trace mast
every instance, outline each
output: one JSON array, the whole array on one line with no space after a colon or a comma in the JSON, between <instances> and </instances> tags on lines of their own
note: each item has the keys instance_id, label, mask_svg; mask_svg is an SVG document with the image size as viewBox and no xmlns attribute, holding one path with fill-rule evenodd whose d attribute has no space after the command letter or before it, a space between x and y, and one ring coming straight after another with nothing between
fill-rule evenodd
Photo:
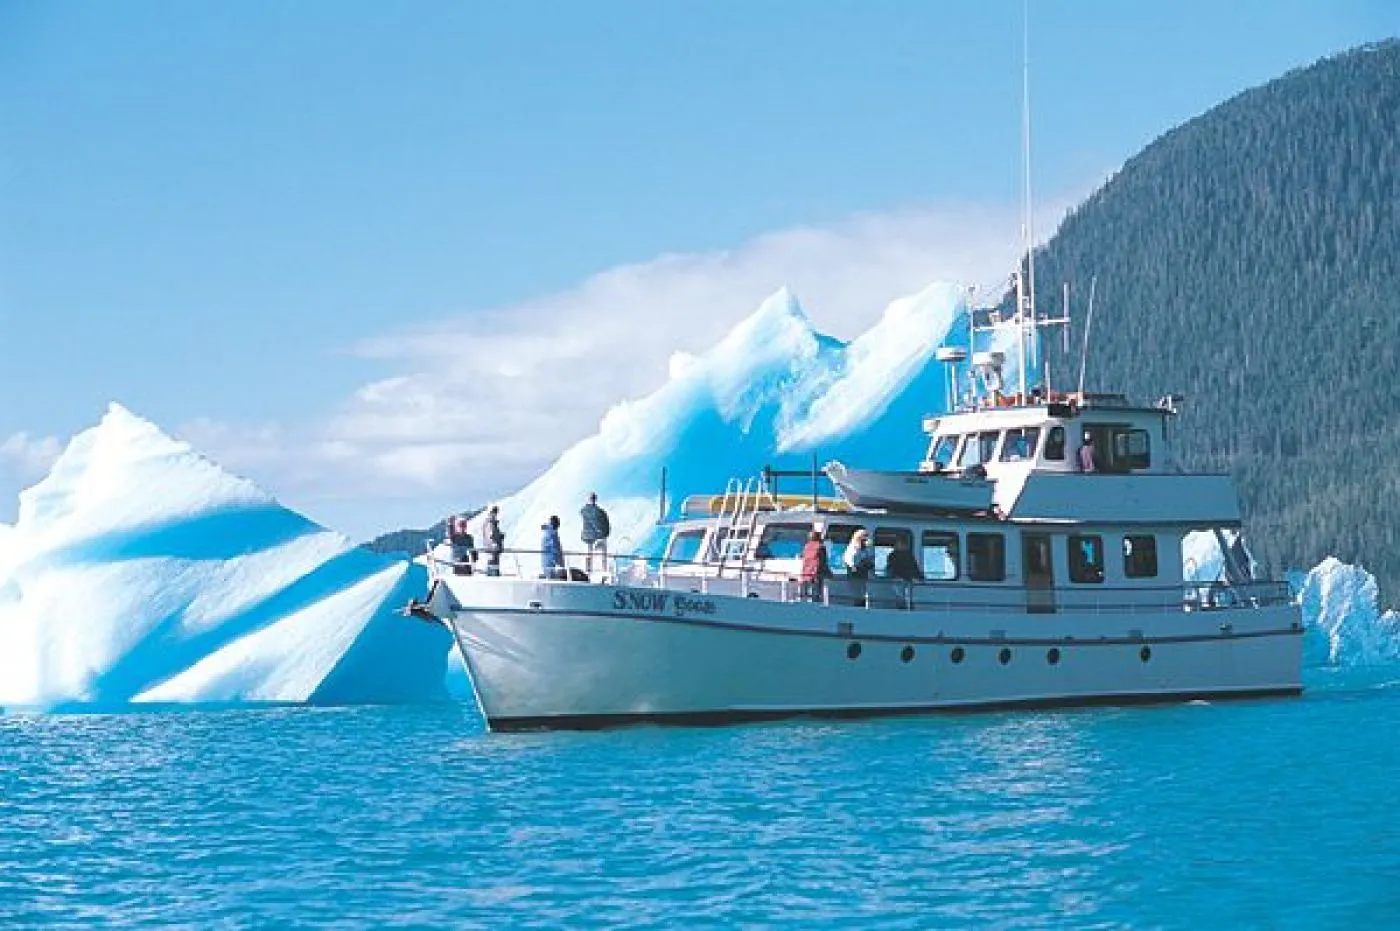
<instances>
[{"instance_id":1,"label":"mast","mask_svg":"<svg viewBox=\"0 0 1400 931\"><path fill-rule=\"evenodd\" d=\"M1025 311L1021 323L1021 403L1026 403L1029 387L1026 383L1026 341L1036 338L1036 239L1035 220L1030 193L1030 0L1022 0L1021 9L1021 166L1022 172L1021 191L1022 195L1021 246L1026 259L1026 289Z\"/></svg>"},{"instance_id":2,"label":"mast","mask_svg":"<svg viewBox=\"0 0 1400 931\"><path fill-rule=\"evenodd\" d=\"M1036 301L1035 237L1032 179L1029 37L1029 0L1023 0L1022 145L1022 250L1016 273L1018 345L1020 364L1019 404L1028 404L1030 399L1029 364L1034 357L1048 397L1050 389L1049 360L1040 350L1040 328L1057 326L1068 328L1069 320L1067 282L1063 311L1059 317L1040 318Z\"/></svg>"}]
</instances>

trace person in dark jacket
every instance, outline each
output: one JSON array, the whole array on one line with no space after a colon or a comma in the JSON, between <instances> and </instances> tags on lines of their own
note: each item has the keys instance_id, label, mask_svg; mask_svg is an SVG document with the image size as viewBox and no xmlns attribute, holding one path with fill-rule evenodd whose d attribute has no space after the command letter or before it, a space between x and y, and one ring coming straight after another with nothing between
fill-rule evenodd
<instances>
[{"instance_id":1,"label":"person in dark jacket","mask_svg":"<svg viewBox=\"0 0 1400 931\"><path fill-rule=\"evenodd\" d=\"M823 542L820 531L813 530L804 545L801 556L801 597L805 600L817 601L821 599L824 580L831 575L828 552Z\"/></svg>"},{"instance_id":2,"label":"person in dark jacket","mask_svg":"<svg viewBox=\"0 0 1400 931\"><path fill-rule=\"evenodd\" d=\"M454 573L460 575L471 575L477 556L477 552L474 539L468 528L468 521L465 515L457 514L448 519L448 537L452 552L453 568Z\"/></svg>"},{"instance_id":3,"label":"person in dark jacket","mask_svg":"<svg viewBox=\"0 0 1400 931\"><path fill-rule=\"evenodd\" d=\"M582 523L582 541L585 545L586 551L585 571L591 575L593 571L593 560L596 553L599 558L599 571L606 569L607 563L607 540L610 534L610 521L607 513L597 502L597 495L595 491L588 496L588 501L580 511Z\"/></svg>"},{"instance_id":4,"label":"person in dark jacket","mask_svg":"<svg viewBox=\"0 0 1400 931\"><path fill-rule=\"evenodd\" d=\"M493 504L489 508L483 526L483 549L487 555L486 575L499 577L501 557L504 549L504 541L505 537L499 523L498 506Z\"/></svg>"},{"instance_id":5,"label":"person in dark jacket","mask_svg":"<svg viewBox=\"0 0 1400 931\"><path fill-rule=\"evenodd\" d=\"M923 577L918 563L902 537L896 537L893 549L888 557L885 572L888 578L913 582L918 581Z\"/></svg>"},{"instance_id":6,"label":"person in dark jacket","mask_svg":"<svg viewBox=\"0 0 1400 931\"><path fill-rule=\"evenodd\" d=\"M541 560L541 567L543 578L565 578L565 567L564 554L559 534L560 519L556 516L551 516L548 521L542 525Z\"/></svg>"}]
</instances>

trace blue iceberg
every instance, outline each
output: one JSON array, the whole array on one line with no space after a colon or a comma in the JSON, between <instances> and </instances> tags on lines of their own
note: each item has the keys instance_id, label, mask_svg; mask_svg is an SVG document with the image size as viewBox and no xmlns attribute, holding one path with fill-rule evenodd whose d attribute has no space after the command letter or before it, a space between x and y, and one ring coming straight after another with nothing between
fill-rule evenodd
<instances>
[{"instance_id":1,"label":"blue iceberg","mask_svg":"<svg viewBox=\"0 0 1400 931\"><path fill-rule=\"evenodd\" d=\"M229 473L115 403L97 426L75 437L44 480L21 494L17 523L0 531L0 708L104 709L149 704L274 702L351 703L445 700L444 674L451 638L442 628L404 617L398 610L425 585L421 567L375 555L284 507L250 482Z\"/></svg>"}]
</instances>

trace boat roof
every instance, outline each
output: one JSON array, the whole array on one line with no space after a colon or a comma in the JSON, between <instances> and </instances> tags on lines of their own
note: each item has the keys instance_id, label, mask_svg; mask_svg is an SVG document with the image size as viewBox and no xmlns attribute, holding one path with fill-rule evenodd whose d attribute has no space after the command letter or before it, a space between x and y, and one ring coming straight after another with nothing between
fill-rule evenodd
<instances>
[{"instance_id":1,"label":"boat roof","mask_svg":"<svg viewBox=\"0 0 1400 931\"><path fill-rule=\"evenodd\" d=\"M1054 396L1049 400L1039 399L1022 404L1013 396L996 399L985 399L976 406L963 406L951 412L925 415L922 425L925 432L964 432L980 423L999 428L1021 425L1035 425L1058 420L1081 419L1086 423L1132 421L1141 421L1150 418L1160 420L1175 414L1174 408L1165 405L1165 400L1153 406L1132 403L1123 395L1076 395L1070 396Z\"/></svg>"}]
</instances>

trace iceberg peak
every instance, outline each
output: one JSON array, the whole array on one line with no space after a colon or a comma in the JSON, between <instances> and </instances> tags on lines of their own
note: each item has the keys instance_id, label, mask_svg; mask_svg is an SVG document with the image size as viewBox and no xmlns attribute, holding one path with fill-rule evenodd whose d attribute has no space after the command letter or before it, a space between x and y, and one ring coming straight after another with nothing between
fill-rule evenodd
<instances>
[{"instance_id":1,"label":"iceberg peak","mask_svg":"<svg viewBox=\"0 0 1400 931\"><path fill-rule=\"evenodd\" d=\"M154 424L113 401L97 425L74 436L44 479L20 493L16 530L25 536L29 545L41 549L50 537L71 540L97 535L115 528L160 524L186 514L228 508L271 505L274 499L248 480L230 474L195 451L185 442L171 437ZM160 489L159 495L138 493L145 489Z\"/></svg>"}]
</instances>

